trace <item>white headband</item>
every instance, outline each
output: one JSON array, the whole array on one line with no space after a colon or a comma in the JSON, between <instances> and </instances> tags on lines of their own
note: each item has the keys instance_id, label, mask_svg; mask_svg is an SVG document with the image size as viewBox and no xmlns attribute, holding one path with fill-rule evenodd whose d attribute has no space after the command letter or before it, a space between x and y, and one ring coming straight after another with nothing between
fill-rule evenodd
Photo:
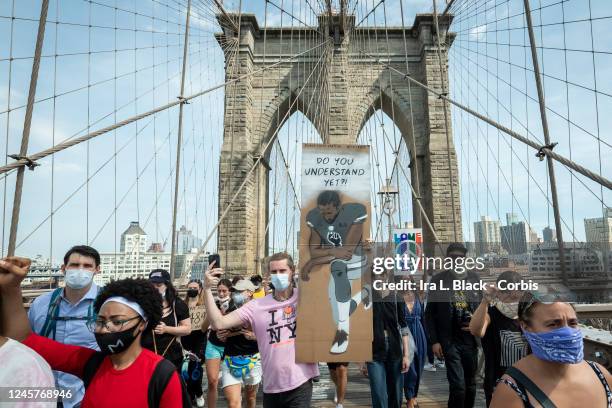
<instances>
[{"instance_id":1,"label":"white headband","mask_svg":"<svg viewBox=\"0 0 612 408\"><path fill-rule=\"evenodd\" d=\"M109 298L103 303L101 307L110 302L115 302L123 304L129 307L139 314L143 319L143 320L148 321L147 317L142 308L138 303L131 301L121 296L114 296Z\"/></svg>"}]
</instances>

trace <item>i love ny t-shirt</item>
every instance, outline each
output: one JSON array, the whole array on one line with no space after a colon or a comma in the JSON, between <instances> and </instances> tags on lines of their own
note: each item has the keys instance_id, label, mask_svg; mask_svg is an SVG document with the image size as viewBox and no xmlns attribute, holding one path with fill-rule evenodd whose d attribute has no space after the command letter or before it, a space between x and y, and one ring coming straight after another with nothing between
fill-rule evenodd
<instances>
[{"instance_id":1,"label":"i love ny t-shirt","mask_svg":"<svg viewBox=\"0 0 612 408\"><path fill-rule=\"evenodd\" d=\"M271 294L261 298L252 300L237 310L238 315L244 323L249 323L255 333L262 361L263 373L263 389L265 393L279 393L294 389L298 387L310 379L319 375L318 364L310 363L295 363L296 313L298 298L298 291L294 290L292 297L282 302L275 300Z\"/></svg>"}]
</instances>

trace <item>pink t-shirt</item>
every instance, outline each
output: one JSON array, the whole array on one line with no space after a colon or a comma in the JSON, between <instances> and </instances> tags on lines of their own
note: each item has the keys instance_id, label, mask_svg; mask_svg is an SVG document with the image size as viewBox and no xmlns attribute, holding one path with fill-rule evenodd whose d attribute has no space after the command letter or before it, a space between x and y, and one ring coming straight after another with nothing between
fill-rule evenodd
<instances>
[{"instance_id":1,"label":"pink t-shirt","mask_svg":"<svg viewBox=\"0 0 612 408\"><path fill-rule=\"evenodd\" d=\"M263 389L265 393L279 393L294 389L298 387L310 379L319 375L318 365L313 363L305 364L295 362L296 312L298 300L298 291L294 290L292 297L282 303L275 300L271 294L264 297L250 301L237 310L238 314L242 321L251 325L256 336L259 350L262 359L263 373Z\"/></svg>"}]
</instances>

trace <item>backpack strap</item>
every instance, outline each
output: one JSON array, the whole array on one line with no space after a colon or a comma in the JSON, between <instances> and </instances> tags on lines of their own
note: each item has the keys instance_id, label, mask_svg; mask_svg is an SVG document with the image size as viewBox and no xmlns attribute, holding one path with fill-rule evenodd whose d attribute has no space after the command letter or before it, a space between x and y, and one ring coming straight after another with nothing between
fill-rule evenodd
<instances>
[{"instance_id":1,"label":"backpack strap","mask_svg":"<svg viewBox=\"0 0 612 408\"><path fill-rule=\"evenodd\" d=\"M70 317L60 318L59 313L60 309L62 288L55 288L52 294L49 304L45 321L39 335L50 338L55 339L57 323L58 320L85 320L86 322L95 320L97 316L93 309L95 299L90 301L87 316L81 317ZM99 294L101 289L99 286L96 294Z\"/></svg>"},{"instance_id":2,"label":"backpack strap","mask_svg":"<svg viewBox=\"0 0 612 408\"><path fill-rule=\"evenodd\" d=\"M556 408L556 407L544 392L534 383L521 371L514 367L510 367L506 370L506 374L513 378L519 386L521 386L528 392L541 404L542 408Z\"/></svg>"},{"instance_id":3,"label":"backpack strap","mask_svg":"<svg viewBox=\"0 0 612 408\"><path fill-rule=\"evenodd\" d=\"M59 312L61 300L61 296L62 288L56 288L52 293L47 312L46 318L43 326L39 334L42 336L55 339L55 335L57 318L59 316ZM49 336L52 334L52 337Z\"/></svg>"},{"instance_id":4,"label":"backpack strap","mask_svg":"<svg viewBox=\"0 0 612 408\"><path fill-rule=\"evenodd\" d=\"M148 387L148 408L159 408L163 394L173 375L176 373L181 385L182 393L182 407L191 407L190 401L185 384L179 375L175 365L168 360L164 359L161 359L156 366L154 371L150 379Z\"/></svg>"},{"instance_id":5,"label":"backpack strap","mask_svg":"<svg viewBox=\"0 0 612 408\"><path fill-rule=\"evenodd\" d=\"M84 384L84 388L87 389L96 373L103 361L106 356L100 352L96 352L89 358L84 367L83 371L82 380Z\"/></svg>"},{"instance_id":6,"label":"backpack strap","mask_svg":"<svg viewBox=\"0 0 612 408\"><path fill-rule=\"evenodd\" d=\"M99 286L97 287L96 298L92 299L88 308L87 322L88 321L92 321L96 320L97 316L93 309L94 304L97 297L101 291L102 288Z\"/></svg>"}]
</instances>

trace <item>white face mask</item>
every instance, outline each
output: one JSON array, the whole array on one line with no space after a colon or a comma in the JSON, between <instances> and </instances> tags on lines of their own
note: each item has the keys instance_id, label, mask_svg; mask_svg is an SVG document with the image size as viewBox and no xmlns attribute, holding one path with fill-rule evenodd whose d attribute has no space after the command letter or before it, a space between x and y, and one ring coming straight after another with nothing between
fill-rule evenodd
<instances>
[{"instance_id":1,"label":"white face mask","mask_svg":"<svg viewBox=\"0 0 612 408\"><path fill-rule=\"evenodd\" d=\"M518 317L518 307L519 303L518 302L506 303L500 301L496 301L494 305L500 313L501 313L505 316L510 319L517 319Z\"/></svg>"},{"instance_id":2,"label":"white face mask","mask_svg":"<svg viewBox=\"0 0 612 408\"><path fill-rule=\"evenodd\" d=\"M66 269L65 272L65 282L68 287L72 289L82 289L90 285L93 279L93 271L88 270L84 269Z\"/></svg>"}]
</instances>

